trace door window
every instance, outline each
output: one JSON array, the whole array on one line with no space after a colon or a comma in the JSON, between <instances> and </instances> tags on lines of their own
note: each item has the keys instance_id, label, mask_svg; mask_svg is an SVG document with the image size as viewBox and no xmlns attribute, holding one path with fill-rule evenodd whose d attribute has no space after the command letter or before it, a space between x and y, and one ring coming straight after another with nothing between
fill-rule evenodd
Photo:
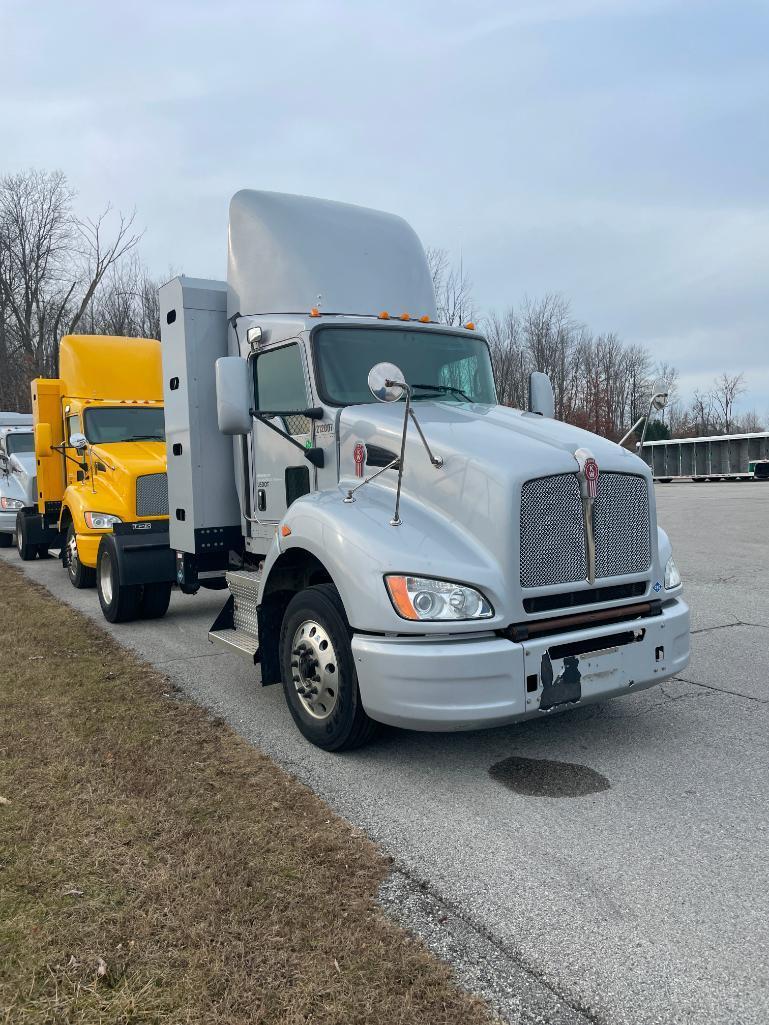
<instances>
[{"instance_id":1,"label":"door window","mask_svg":"<svg viewBox=\"0 0 769 1025\"><path fill-rule=\"evenodd\" d=\"M69 444L69 440L73 434L81 433L80 419L79 415L69 415L66 420L67 426L67 432L66 443Z\"/></svg>"},{"instance_id":2,"label":"door window","mask_svg":"<svg viewBox=\"0 0 769 1025\"><path fill-rule=\"evenodd\" d=\"M257 402L257 409L265 411L303 411L308 405L306 381L301 351L298 345L293 344L259 354L255 362L255 386ZM294 414L282 417L287 432L292 435L310 434L310 419L298 412Z\"/></svg>"}]
</instances>

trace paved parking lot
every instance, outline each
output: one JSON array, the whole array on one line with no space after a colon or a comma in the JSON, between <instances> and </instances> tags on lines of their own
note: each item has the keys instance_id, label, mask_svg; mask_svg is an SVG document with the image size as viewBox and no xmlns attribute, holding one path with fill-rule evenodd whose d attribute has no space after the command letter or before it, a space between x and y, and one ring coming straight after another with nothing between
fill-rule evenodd
<instances>
[{"instance_id":1,"label":"paved parking lot","mask_svg":"<svg viewBox=\"0 0 769 1025\"><path fill-rule=\"evenodd\" d=\"M213 651L205 632L223 600L219 593L174 597L168 617L160 622L107 628L304 781L394 856L397 873L385 892L386 903L456 964L461 979L490 995L511 1021L764 1025L769 1019L769 760L767 756L769 693L764 647L769 627L769 483L659 485L659 520L671 536L693 615L693 662L682 678L626 698L511 727L469 734L439 735L391 731L370 749L335 757L312 748L296 732L278 688L258 689L254 671L233 655ZM26 564L30 576L104 625L94 592L74 592L58 564L54 560Z\"/></svg>"}]
</instances>

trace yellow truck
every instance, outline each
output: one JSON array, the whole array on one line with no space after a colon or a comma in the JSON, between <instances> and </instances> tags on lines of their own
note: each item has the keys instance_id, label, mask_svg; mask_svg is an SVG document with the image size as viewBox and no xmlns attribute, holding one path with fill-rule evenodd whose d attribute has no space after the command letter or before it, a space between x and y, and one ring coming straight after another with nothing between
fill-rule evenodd
<instances>
[{"instance_id":1,"label":"yellow truck","mask_svg":"<svg viewBox=\"0 0 769 1025\"><path fill-rule=\"evenodd\" d=\"M19 555L27 561L48 547L61 547L61 559L75 588L93 587L96 582L97 554L102 536L121 530L160 530L159 541L168 524L168 499L160 343L156 340L92 335L72 335L62 338L59 355L60 375L58 379L36 379L31 383L37 472L37 507L23 511L16 524ZM144 570L141 583L123 590L123 616L109 616L109 586L98 589L102 607L107 594L106 618L162 617L168 606L174 571L164 565L158 579ZM154 556L145 544L143 554L150 564Z\"/></svg>"}]
</instances>

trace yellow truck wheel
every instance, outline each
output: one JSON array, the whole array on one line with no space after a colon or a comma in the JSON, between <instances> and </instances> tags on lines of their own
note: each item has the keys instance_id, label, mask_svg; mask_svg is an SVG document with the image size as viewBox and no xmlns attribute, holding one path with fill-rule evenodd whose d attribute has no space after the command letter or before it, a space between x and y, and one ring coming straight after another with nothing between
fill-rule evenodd
<instances>
[{"instance_id":1,"label":"yellow truck wheel","mask_svg":"<svg viewBox=\"0 0 769 1025\"><path fill-rule=\"evenodd\" d=\"M67 530L66 541L66 565L70 581L75 588L82 589L94 587L96 577L94 569L83 565L80 560L77 545L77 538L73 524L70 523Z\"/></svg>"},{"instance_id":2,"label":"yellow truck wheel","mask_svg":"<svg viewBox=\"0 0 769 1025\"><path fill-rule=\"evenodd\" d=\"M105 534L100 541L97 558L96 581L98 595L103 614L110 623L126 622L137 618L140 613L141 585L128 585L121 583L119 562L113 537Z\"/></svg>"}]
</instances>

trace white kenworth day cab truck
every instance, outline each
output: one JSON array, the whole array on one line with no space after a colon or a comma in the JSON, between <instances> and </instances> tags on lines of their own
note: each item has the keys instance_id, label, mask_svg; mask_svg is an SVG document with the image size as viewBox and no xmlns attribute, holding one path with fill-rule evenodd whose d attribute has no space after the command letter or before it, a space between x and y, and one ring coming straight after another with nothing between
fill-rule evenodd
<instances>
[{"instance_id":1,"label":"white kenworth day cab truck","mask_svg":"<svg viewBox=\"0 0 769 1025\"><path fill-rule=\"evenodd\" d=\"M423 730L458 730L499 725L645 689L683 670L689 659L689 616L668 538L657 526L651 471L639 457L611 442L553 419L553 390L544 374L532 375L528 412L498 405L487 343L476 331L437 324L434 292L422 245L407 223L394 215L334 202L266 192L241 191L230 202L228 282L177 277L160 289L171 547L181 590L226 584L230 596L209 634L211 641L261 664L261 685L281 683L293 718L308 741L334 751L366 743L378 722ZM131 545L152 544L152 526L137 523Z\"/></svg>"}]
</instances>

